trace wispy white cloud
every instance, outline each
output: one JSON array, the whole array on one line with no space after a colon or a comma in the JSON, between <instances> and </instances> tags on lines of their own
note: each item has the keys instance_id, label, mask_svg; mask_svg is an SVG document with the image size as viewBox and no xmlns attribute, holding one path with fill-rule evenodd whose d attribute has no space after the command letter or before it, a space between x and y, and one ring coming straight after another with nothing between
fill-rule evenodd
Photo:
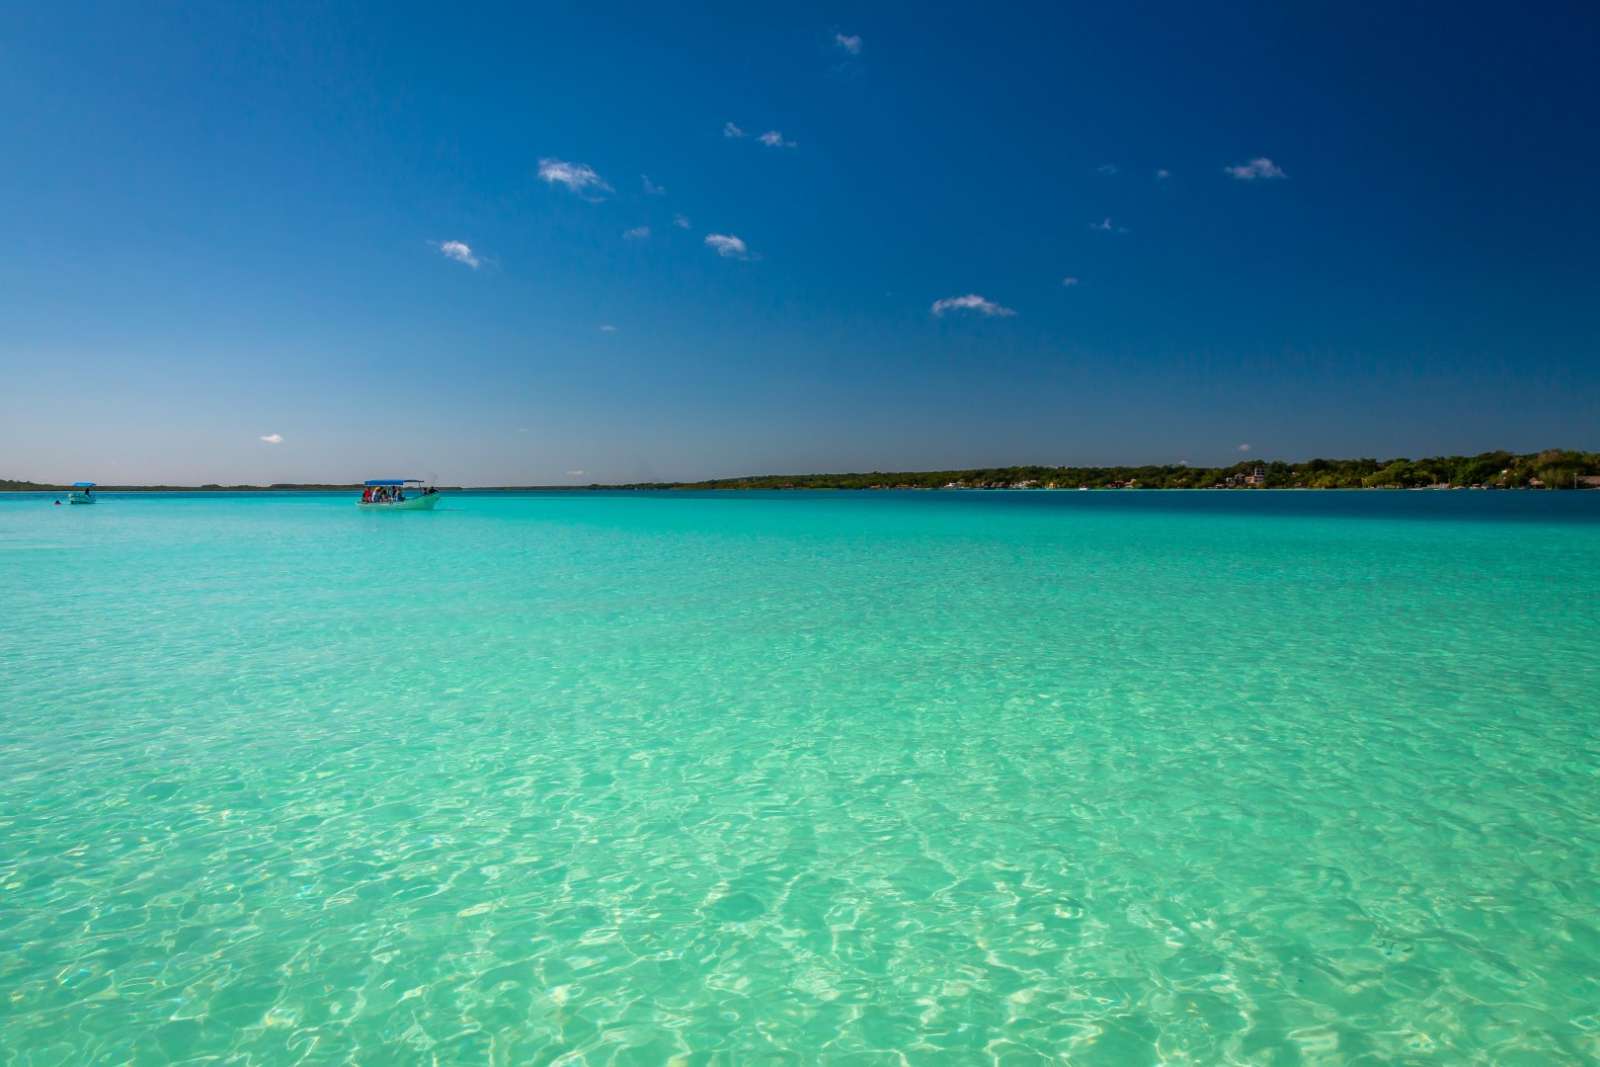
<instances>
[{"instance_id":1,"label":"wispy white cloud","mask_svg":"<svg viewBox=\"0 0 1600 1067\"><path fill-rule=\"evenodd\" d=\"M940 317L949 311L960 310L970 310L987 317L1008 317L1017 314L1014 310L1000 305L977 294L969 294L963 296L940 299L934 302L931 309L933 316Z\"/></svg>"},{"instance_id":2,"label":"wispy white cloud","mask_svg":"<svg viewBox=\"0 0 1600 1067\"><path fill-rule=\"evenodd\" d=\"M1287 178L1286 172L1267 157L1257 157L1244 164L1225 167L1223 171L1238 180L1251 181L1261 179L1282 179Z\"/></svg>"},{"instance_id":3,"label":"wispy white cloud","mask_svg":"<svg viewBox=\"0 0 1600 1067\"><path fill-rule=\"evenodd\" d=\"M1244 453L1251 451L1252 446L1248 443L1242 443L1237 446L1237 451Z\"/></svg>"},{"instance_id":4,"label":"wispy white cloud","mask_svg":"<svg viewBox=\"0 0 1600 1067\"><path fill-rule=\"evenodd\" d=\"M796 142L785 139L778 130L770 130L760 135L758 139L761 144L770 147L792 148L796 147Z\"/></svg>"},{"instance_id":5,"label":"wispy white cloud","mask_svg":"<svg viewBox=\"0 0 1600 1067\"><path fill-rule=\"evenodd\" d=\"M723 257L741 259L748 258L748 249L745 241L735 235L709 234L704 238L704 243Z\"/></svg>"},{"instance_id":6,"label":"wispy white cloud","mask_svg":"<svg viewBox=\"0 0 1600 1067\"><path fill-rule=\"evenodd\" d=\"M673 219L673 225L682 229L689 229L691 225L690 221L687 216L681 213L676 213Z\"/></svg>"},{"instance_id":7,"label":"wispy white cloud","mask_svg":"<svg viewBox=\"0 0 1600 1067\"><path fill-rule=\"evenodd\" d=\"M1080 279L1075 276L1067 276L1062 279L1062 283L1063 287L1077 287L1080 283Z\"/></svg>"},{"instance_id":8,"label":"wispy white cloud","mask_svg":"<svg viewBox=\"0 0 1600 1067\"><path fill-rule=\"evenodd\" d=\"M544 158L539 161L538 176L547 182L566 186L570 191L584 196L588 199L599 199L597 194L613 192L612 188L588 165L568 162L552 158Z\"/></svg>"},{"instance_id":9,"label":"wispy white cloud","mask_svg":"<svg viewBox=\"0 0 1600 1067\"><path fill-rule=\"evenodd\" d=\"M1171 176L1171 171L1165 168L1160 168L1155 171L1155 179L1158 181L1163 181L1169 179Z\"/></svg>"},{"instance_id":10,"label":"wispy white cloud","mask_svg":"<svg viewBox=\"0 0 1600 1067\"><path fill-rule=\"evenodd\" d=\"M282 435L276 432L259 436L259 440L270 445L276 445L281 444L284 440Z\"/></svg>"},{"instance_id":11,"label":"wispy white cloud","mask_svg":"<svg viewBox=\"0 0 1600 1067\"><path fill-rule=\"evenodd\" d=\"M1116 164L1106 163L1096 168L1097 173L1108 176L1113 176L1119 173L1119 168Z\"/></svg>"},{"instance_id":12,"label":"wispy white cloud","mask_svg":"<svg viewBox=\"0 0 1600 1067\"><path fill-rule=\"evenodd\" d=\"M605 333L612 333L617 332L617 328L615 325L609 324L603 324L598 327L598 331Z\"/></svg>"},{"instance_id":13,"label":"wispy white cloud","mask_svg":"<svg viewBox=\"0 0 1600 1067\"><path fill-rule=\"evenodd\" d=\"M737 125L733 121L729 121L724 124L722 131L725 138L741 138L745 136L745 132Z\"/></svg>"},{"instance_id":14,"label":"wispy white cloud","mask_svg":"<svg viewBox=\"0 0 1600 1067\"><path fill-rule=\"evenodd\" d=\"M650 227L646 225L642 225L624 231L623 235L624 239L631 240L640 240L648 238L651 233Z\"/></svg>"},{"instance_id":15,"label":"wispy white cloud","mask_svg":"<svg viewBox=\"0 0 1600 1067\"><path fill-rule=\"evenodd\" d=\"M436 243L436 246L443 255L450 259L468 266L476 271L481 265L481 258L475 254L466 242L451 240Z\"/></svg>"},{"instance_id":16,"label":"wispy white cloud","mask_svg":"<svg viewBox=\"0 0 1600 1067\"><path fill-rule=\"evenodd\" d=\"M1110 233L1124 233L1128 232L1126 227L1115 225L1108 216L1101 221L1096 223L1090 223L1089 228L1094 231Z\"/></svg>"},{"instance_id":17,"label":"wispy white cloud","mask_svg":"<svg viewBox=\"0 0 1600 1067\"><path fill-rule=\"evenodd\" d=\"M652 181L648 175L641 175L642 185L645 194L655 196L665 195L667 191L664 187Z\"/></svg>"},{"instance_id":18,"label":"wispy white cloud","mask_svg":"<svg viewBox=\"0 0 1600 1067\"><path fill-rule=\"evenodd\" d=\"M576 470L570 470L566 471L567 476L572 477L580 477L585 475L588 473L586 470L578 469Z\"/></svg>"},{"instance_id":19,"label":"wispy white cloud","mask_svg":"<svg viewBox=\"0 0 1600 1067\"><path fill-rule=\"evenodd\" d=\"M836 45L847 53L853 56L861 53L863 45L862 37L858 35L848 35L841 33L835 33L834 40Z\"/></svg>"}]
</instances>

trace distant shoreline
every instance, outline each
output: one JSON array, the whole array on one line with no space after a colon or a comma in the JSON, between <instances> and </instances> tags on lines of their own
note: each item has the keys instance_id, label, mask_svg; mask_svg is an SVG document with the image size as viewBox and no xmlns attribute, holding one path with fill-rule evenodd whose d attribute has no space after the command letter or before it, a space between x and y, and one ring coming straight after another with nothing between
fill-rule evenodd
<instances>
[{"instance_id":1,"label":"distant shoreline","mask_svg":"<svg viewBox=\"0 0 1600 1067\"><path fill-rule=\"evenodd\" d=\"M247 493L268 494L360 492L365 486L299 486L293 487L240 485L236 486L125 485L97 485L92 489L96 494L115 493L167 492L176 493ZM14 483L0 483L0 493L68 493L72 487L24 484L20 488ZM438 486L439 491L470 491L470 487L450 486Z\"/></svg>"},{"instance_id":2,"label":"distant shoreline","mask_svg":"<svg viewBox=\"0 0 1600 1067\"><path fill-rule=\"evenodd\" d=\"M1420 459L1316 459L1299 462L1243 460L1227 467L1200 467L1183 464L1102 467L1018 466L937 471L767 475L685 482L650 482L574 485L439 486L445 492L611 491L626 490L898 490L1257 489L1600 489L1600 452L1549 449L1534 453L1487 452L1471 456L1443 456ZM97 492L269 493L360 492L359 483L275 483L268 485L96 485ZM70 486L0 479L0 492L69 492Z\"/></svg>"},{"instance_id":3,"label":"distant shoreline","mask_svg":"<svg viewBox=\"0 0 1600 1067\"><path fill-rule=\"evenodd\" d=\"M441 487L437 490L443 495L513 495L523 493L561 493L565 494L606 493L650 494L695 493L816 493L833 492L856 493L893 492L916 493L1047 493L1089 492L1178 493L1255 491L1273 493L1382 492L1547 492L1547 486L1463 486L1451 485L1406 487L1396 486L1350 487L1221 487L1187 488L1138 487L954 487L884 486L862 487L726 487L597 485L569 486L552 485L504 487ZM279 490L256 487L203 490L191 487L164 486L160 487L96 487L97 494L116 495L316 496L335 495L335 490ZM57 490L0 489L0 498L19 496L47 497L65 494ZM1578 485L1580 491L1600 490L1600 485Z\"/></svg>"}]
</instances>

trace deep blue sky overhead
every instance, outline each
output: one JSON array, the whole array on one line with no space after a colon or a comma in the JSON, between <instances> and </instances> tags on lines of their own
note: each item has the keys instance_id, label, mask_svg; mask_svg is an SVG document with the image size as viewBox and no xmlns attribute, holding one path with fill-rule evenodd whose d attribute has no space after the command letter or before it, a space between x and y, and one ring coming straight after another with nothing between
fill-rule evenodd
<instances>
[{"instance_id":1,"label":"deep blue sky overhead","mask_svg":"<svg viewBox=\"0 0 1600 1067\"><path fill-rule=\"evenodd\" d=\"M61 4L0 8L0 216L11 252L0 261L0 477L118 481L274 481L422 474L457 483L568 482L819 470L937 468L1007 463L1230 462L1242 455L1291 458L1600 446L1600 15L1594 5L1349 4L788 7L734 3L694 14L672 6Z\"/></svg>"}]
</instances>

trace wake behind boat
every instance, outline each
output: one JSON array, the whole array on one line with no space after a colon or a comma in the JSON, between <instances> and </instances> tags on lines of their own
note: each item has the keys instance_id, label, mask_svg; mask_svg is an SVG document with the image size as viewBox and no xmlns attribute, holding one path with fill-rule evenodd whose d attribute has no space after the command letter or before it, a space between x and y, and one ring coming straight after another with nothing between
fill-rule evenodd
<instances>
[{"instance_id":1,"label":"wake behind boat","mask_svg":"<svg viewBox=\"0 0 1600 1067\"><path fill-rule=\"evenodd\" d=\"M375 479L366 481L357 507L368 510L397 510L416 511L433 510L439 499L439 494L435 488L419 479Z\"/></svg>"}]
</instances>

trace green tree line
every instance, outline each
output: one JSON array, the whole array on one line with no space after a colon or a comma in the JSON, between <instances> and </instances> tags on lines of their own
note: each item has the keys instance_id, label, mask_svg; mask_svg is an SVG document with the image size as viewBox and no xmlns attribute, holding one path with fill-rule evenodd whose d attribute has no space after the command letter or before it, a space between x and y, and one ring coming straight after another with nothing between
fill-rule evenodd
<instances>
[{"instance_id":1,"label":"green tree line","mask_svg":"<svg viewBox=\"0 0 1600 1067\"><path fill-rule=\"evenodd\" d=\"M1181 464L1107 467L1017 466L962 470L754 476L680 483L639 483L631 488L726 489L844 489L961 487L965 488L1052 487L1199 489L1220 487L1309 488L1409 488L1435 485L1564 489L1584 486L1583 477L1600 476L1600 453L1553 449L1525 455L1496 450L1472 456L1443 456L1420 459L1315 459L1299 462L1245 460L1226 467L1204 467Z\"/></svg>"},{"instance_id":2,"label":"green tree line","mask_svg":"<svg viewBox=\"0 0 1600 1067\"><path fill-rule=\"evenodd\" d=\"M1562 489L1585 488L1584 478L1600 477L1600 453L1554 449L1525 454L1497 451L1470 456L1443 456L1420 459L1316 459L1300 462L1244 460L1227 467L1203 467L1184 464L1103 467L1019 466L940 471L765 475L692 482L633 483L608 488L709 489L845 489L961 487L965 488L1052 487L1200 489L1223 488L1410 488L1434 485ZM99 490L259 491L259 486L101 486ZM65 486L0 478L0 491L62 491ZM272 489L349 490L353 485L278 483Z\"/></svg>"}]
</instances>

